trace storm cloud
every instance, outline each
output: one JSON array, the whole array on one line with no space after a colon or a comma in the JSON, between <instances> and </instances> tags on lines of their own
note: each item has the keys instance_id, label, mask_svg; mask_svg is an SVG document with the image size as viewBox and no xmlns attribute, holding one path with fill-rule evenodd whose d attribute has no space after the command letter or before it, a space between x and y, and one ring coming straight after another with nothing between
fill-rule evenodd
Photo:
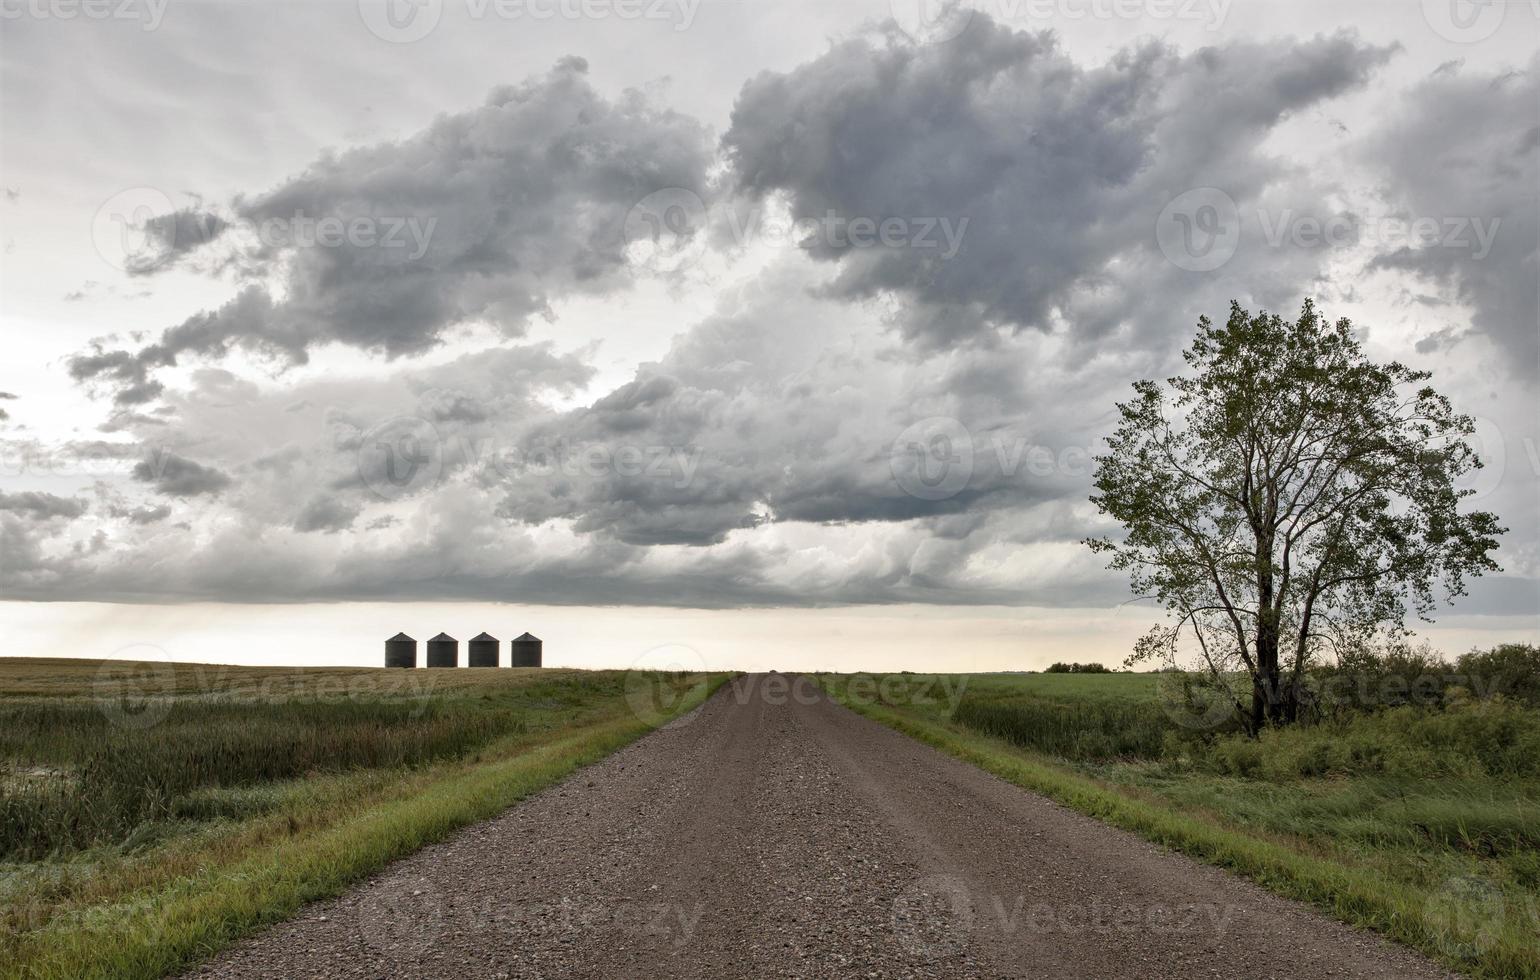
<instances>
[{"instance_id":1,"label":"storm cloud","mask_svg":"<svg viewBox=\"0 0 1540 980\"><path fill-rule=\"evenodd\" d=\"M1540 374L1540 209L1540 57L1536 55L1522 72L1491 71L1450 64L1407 93L1368 147L1368 158L1383 171L1396 213L1409 222L1422 220L1428 228L1412 241L1384 247L1371 263L1374 269L1407 271L1473 310L1470 328L1494 342L1512 371L1531 382ZM1481 229L1491 236L1482 242Z\"/></svg>"},{"instance_id":2,"label":"storm cloud","mask_svg":"<svg viewBox=\"0 0 1540 980\"><path fill-rule=\"evenodd\" d=\"M130 271L155 284L195 275L223 288L130 342L106 339L79 349L66 367L74 382L117 403L98 440L70 440L57 457L125 494L68 515L69 501L2 508L13 593L44 597L266 601L414 598L702 606L894 603L1112 605L1127 592L1078 541L1108 530L1088 502L1093 457L1131 380L1172 374L1199 315L1222 316L1231 298L1288 314L1312 294L1333 314L1369 279L1387 278L1417 307L1405 353L1434 353L1479 332L1518 361L1534 360L1535 130L1502 123L1533 118L1535 75L1453 68L1399 88L1382 80L1399 46L1344 32L1304 39L1223 39L1195 48L1157 39L1095 57L978 14L959 38L915 45L888 26L841 35L820 52L747 79L720 131L635 91L602 95L577 57L403 137L330 153L216 207L202 201L145 226L163 244L160 264ZM1352 253L1268 240L1267 226L1282 214L1360 222L1343 189L1352 180L1404 213L1501 216L1501 234L1482 260L1413 248ZM1164 212L1193 192L1217 192L1241 230L1232 256L1202 269L1168 253L1157 233ZM705 209L684 269L649 265L627 239L634 206L661 191ZM734 235L730 225L748 213L784 218L813 233L777 250ZM1519 514L1509 596L1527 594L1540 528ZM1386 111L1362 137L1324 120L1341 99L1371 98ZM646 316L662 340L639 357L623 346ZM330 245L300 219L337 218L342 238ZM1331 134L1313 157L1295 151L1300 132ZM1402 344L1389 324L1363 323L1374 342ZM1529 479L1516 451L1501 494ZM566 338L571 322L615 344ZM97 521L107 543L87 546Z\"/></svg>"},{"instance_id":3,"label":"storm cloud","mask_svg":"<svg viewBox=\"0 0 1540 980\"><path fill-rule=\"evenodd\" d=\"M174 497L189 497L218 493L230 485L231 478L225 473L168 451L160 451L138 462L132 469L132 476L136 480L150 484L157 492Z\"/></svg>"},{"instance_id":4,"label":"storm cloud","mask_svg":"<svg viewBox=\"0 0 1540 980\"><path fill-rule=\"evenodd\" d=\"M87 502L74 498L66 498L43 492L29 491L14 493L0 492L0 511L24 515L36 519L66 518L71 519L79 517L86 512Z\"/></svg>"},{"instance_id":5,"label":"storm cloud","mask_svg":"<svg viewBox=\"0 0 1540 980\"><path fill-rule=\"evenodd\" d=\"M903 329L912 338L934 346L971 339L993 328L1050 330L1061 322L1093 338L1123 325L1148 303L1151 282L1180 277L1181 270L1149 261L1157 215L1167 201L1186 190L1215 185L1243 208L1286 173L1286 165L1258 148L1273 127L1291 115L1360 86L1395 53L1346 33L1290 44L1232 43L1183 54L1157 41L1119 52L1103 65L1085 68L1067 56L1052 34L1017 33L979 13L962 36L946 44L913 45L891 35L855 39L786 74L761 74L744 87L723 142L743 191L756 198L783 191L799 221L832 214L844 222L967 223L955 256L911 245L856 247L848 241L810 243L810 254L841 265L833 293L853 299L893 293L905 301Z\"/></svg>"},{"instance_id":6,"label":"storm cloud","mask_svg":"<svg viewBox=\"0 0 1540 980\"><path fill-rule=\"evenodd\" d=\"M73 378L108 382L121 405L149 402L164 390L153 374L189 355L217 360L236 347L291 363L304 363L315 345L342 344L393 358L422 352L440 344L447 330L469 323L487 323L508 337L520 336L529 317L548 315L553 297L607 293L629 285L634 273L625 263L624 217L639 199L659 187L702 187L712 154L705 127L683 115L654 107L638 92L607 101L589 84L583 59L567 57L544 76L499 88L479 108L438 118L428 129L404 140L328 155L271 191L237 199L231 229L221 222L201 239L182 233L194 216L179 211L150 227L192 247L214 240L238 250L227 259L251 281L223 306L192 315L137 351L100 345L69 362Z\"/></svg>"}]
</instances>

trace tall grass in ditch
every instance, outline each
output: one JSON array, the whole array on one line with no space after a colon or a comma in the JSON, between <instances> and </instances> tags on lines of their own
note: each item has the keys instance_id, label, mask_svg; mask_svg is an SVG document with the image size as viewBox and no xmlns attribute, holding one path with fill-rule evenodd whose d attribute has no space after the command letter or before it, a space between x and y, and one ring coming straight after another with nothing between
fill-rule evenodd
<instances>
[{"instance_id":1,"label":"tall grass in ditch","mask_svg":"<svg viewBox=\"0 0 1540 980\"><path fill-rule=\"evenodd\" d=\"M1489 701L1467 700L1436 709L1403 705L1374 712L1359 713L1319 723L1264 731L1257 739L1230 737L1191 747L1192 760L1222 774L1284 782L1302 778L1344 776L1382 776L1408 779L1465 778L1530 779L1540 777L1540 712L1497 698Z\"/></svg>"},{"instance_id":2,"label":"tall grass in ditch","mask_svg":"<svg viewBox=\"0 0 1540 980\"><path fill-rule=\"evenodd\" d=\"M1318 670L1310 679L1311 709L1300 723L1247 738L1233 719L1193 726L1175 675L1166 688L1132 686L1133 675L1093 675L1073 687L1036 678L992 679L970 690L958 705L953 719L973 730L1067 760L1095 763L1123 760L1160 760L1228 775L1286 781L1299 778L1343 776L1540 778L1540 650L1526 645L1507 645L1488 651L1474 651L1449 664L1426 650L1396 651Z\"/></svg>"},{"instance_id":3,"label":"tall grass in ditch","mask_svg":"<svg viewBox=\"0 0 1540 980\"><path fill-rule=\"evenodd\" d=\"M968 694L960 702L953 718L976 731L1067 759L1096 761L1120 758L1157 758L1161 753L1168 733L1173 727L1157 702L1117 698L1060 700L1030 695L1012 697L989 694Z\"/></svg>"},{"instance_id":4,"label":"tall grass in ditch","mask_svg":"<svg viewBox=\"0 0 1540 980\"><path fill-rule=\"evenodd\" d=\"M1067 760L1092 763L1122 760L1160 760L1229 775L1282 782L1300 778L1344 776L1540 778L1540 711L1503 699L1465 699L1434 708L1405 705L1373 711L1344 713L1319 722L1263 732L1259 739L1221 730L1191 730L1174 723L1159 701L1112 698L1059 700L1027 694L1008 696L990 692L963 697L953 718L973 730Z\"/></svg>"},{"instance_id":5,"label":"tall grass in ditch","mask_svg":"<svg viewBox=\"0 0 1540 980\"><path fill-rule=\"evenodd\" d=\"M243 787L324 772L417 765L470 752L494 738L523 730L524 712L508 707L465 708L464 702L359 699L347 700L256 702L179 701L162 722L141 729L116 725L91 701L0 704L0 829L0 859L28 859L125 839L147 821L212 817L195 792L210 787Z\"/></svg>"}]
</instances>

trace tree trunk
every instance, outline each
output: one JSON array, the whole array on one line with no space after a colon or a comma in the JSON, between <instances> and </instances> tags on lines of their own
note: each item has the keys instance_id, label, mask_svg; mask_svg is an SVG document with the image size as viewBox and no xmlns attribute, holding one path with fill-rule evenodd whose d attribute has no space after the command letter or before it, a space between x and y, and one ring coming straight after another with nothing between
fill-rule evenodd
<instances>
[{"instance_id":1,"label":"tree trunk","mask_svg":"<svg viewBox=\"0 0 1540 980\"><path fill-rule=\"evenodd\" d=\"M1260 621L1256 642L1256 658L1257 676L1254 680L1253 720L1258 732L1264 724L1279 725L1287 723L1282 677L1280 668L1278 635L1269 617L1263 616Z\"/></svg>"},{"instance_id":2,"label":"tree trunk","mask_svg":"<svg viewBox=\"0 0 1540 980\"><path fill-rule=\"evenodd\" d=\"M1256 673L1253 696L1253 724L1257 732L1264 724L1282 725L1287 723L1280 662L1278 612L1274 607L1273 552L1274 541L1270 533L1259 532L1256 545L1256 570L1258 593L1258 605L1256 647Z\"/></svg>"}]
</instances>

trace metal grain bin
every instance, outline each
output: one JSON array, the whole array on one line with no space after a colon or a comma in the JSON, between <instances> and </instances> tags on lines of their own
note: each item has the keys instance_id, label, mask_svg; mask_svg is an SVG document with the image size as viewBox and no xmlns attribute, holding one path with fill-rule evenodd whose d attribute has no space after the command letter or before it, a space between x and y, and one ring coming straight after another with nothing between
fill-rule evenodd
<instances>
[{"instance_id":1,"label":"metal grain bin","mask_svg":"<svg viewBox=\"0 0 1540 980\"><path fill-rule=\"evenodd\" d=\"M500 641L484 632L469 641L467 645L468 655L468 666L473 667L497 667L499 660Z\"/></svg>"},{"instance_id":2,"label":"metal grain bin","mask_svg":"<svg viewBox=\"0 0 1540 980\"><path fill-rule=\"evenodd\" d=\"M432 668L445 667L449 668L458 667L458 641L444 632L427 641L427 667Z\"/></svg>"},{"instance_id":3,"label":"metal grain bin","mask_svg":"<svg viewBox=\"0 0 1540 980\"><path fill-rule=\"evenodd\" d=\"M527 632L510 642L510 667L542 667L543 644L540 639Z\"/></svg>"},{"instance_id":4,"label":"metal grain bin","mask_svg":"<svg viewBox=\"0 0 1540 980\"><path fill-rule=\"evenodd\" d=\"M415 668L417 664L417 641L403 632L385 641L385 668Z\"/></svg>"}]
</instances>

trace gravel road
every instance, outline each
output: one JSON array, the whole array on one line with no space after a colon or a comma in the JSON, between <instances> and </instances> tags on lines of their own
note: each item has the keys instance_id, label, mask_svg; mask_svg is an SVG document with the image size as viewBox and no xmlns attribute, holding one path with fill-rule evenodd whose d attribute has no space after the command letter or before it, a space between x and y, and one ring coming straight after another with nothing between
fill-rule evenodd
<instances>
[{"instance_id":1,"label":"gravel road","mask_svg":"<svg viewBox=\"0 0 1540 980\"><path fill-rule=\"evenodd\" d=\"M341 898L309 906L296 918L229 950L189 976L253 978L821 977L1246 978L1449 977L1423 958L1036 796L860 717L816 694L810 683L782 675L751 675L725 687L697 711L497 817L401 861Z\"/></svg>"}]
</instances>

